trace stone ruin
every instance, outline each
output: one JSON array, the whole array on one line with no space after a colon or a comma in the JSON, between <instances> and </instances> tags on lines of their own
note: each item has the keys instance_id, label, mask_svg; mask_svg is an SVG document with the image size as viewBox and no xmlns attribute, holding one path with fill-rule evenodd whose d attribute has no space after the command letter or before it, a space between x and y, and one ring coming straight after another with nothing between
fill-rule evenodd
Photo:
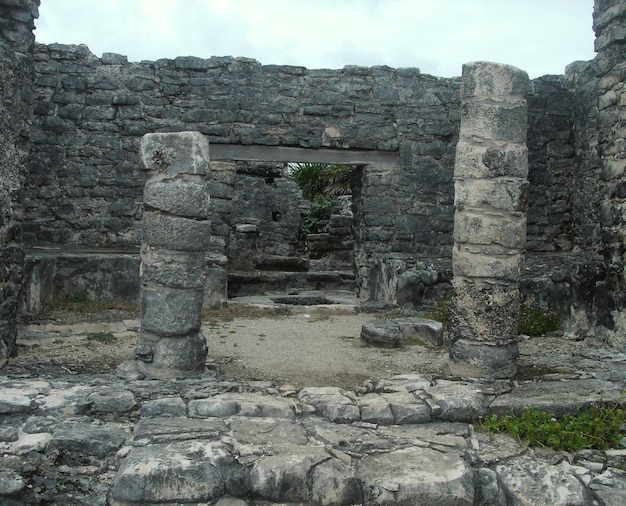
<instances>
[{"instance_id":1,"label":"stone ruin","mask_svg":"<svg viewBox=\"0 0 626 506\"><path fill-rule=\"evenodd\" d=\"M0 315L0 360L14 353L17 313L36 313L55 302L80 294L97 299L141 300L148 317L158 303L139 287L156 281L143 278L158 252L141 248L141 222L150 222L151 205L143 200L151 173L140 169L141 139L147 134L192 131L204 135L212 149L205 183L211 198L206 225L204 259L203 306L223 303L228 297L272 289L349 288L366 304L420 309L454 291L451 315L452 363L479 350L478 371L494 373L485 356L493 355L509 364L497 374L514 375L514 347L511 337L518 301L550 308L562 316L566 333L575 338L591 336L623 350L625 341L624 199L623 84L625 2L596 0L594 10L597 56L593 61L572 63L563 75L543 76L523 84L518 71L488 64L468 65L466 79L425 76L417 68L349 67L339 70L309 70L301 67L264 65L247 58L189 56L130 64L123 55L108 53L96 58L85 45L36 44L33 33L38 0L0 0L0 79L2 83L0 158L0 248L2 304ZM285 176L285 164L294 162L342 163L353 166L351 217L332 218L326 236L311 239L307 256L300 253L295 237L306 206L295 184ZM491 111L511 137L499 138L500 132L474 132L486 107L480 95L489 92ZM473 165L481 143L498 145L481 156L492 174L479 174L480 164ZM476 316L477 300L507 309ZM527 196L521 151L525 140L528 152ZM485 237L496 228L500 236L496 242ZM492 208L478 217L471 209ZM179 334L195 333L192 324ZM197 294L199 286L183 288Z\"/></svg>"}]
</instances>

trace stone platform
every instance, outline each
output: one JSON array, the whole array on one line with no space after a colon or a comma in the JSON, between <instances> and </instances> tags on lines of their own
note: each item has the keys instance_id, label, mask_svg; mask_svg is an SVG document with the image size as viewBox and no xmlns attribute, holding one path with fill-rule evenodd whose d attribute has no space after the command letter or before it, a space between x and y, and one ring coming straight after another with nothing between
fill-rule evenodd
<instances>
[{"instance_id":1,"label":"stone platform","mask_svg":"<svg viewBox=\"0 0 626 506\"><path fill-rule=\"evenodd\" d=\"M0 376L0 503L8 505L52 504L57 505L217 504L224 505L263 505L283 503L338 505L358 504L535 505L620 505L626 503L626 447L606 451L584 450L574 454L529 448L505 435L486 435L476 428L481 416L535 406L557 413L573 412L590 402L621 400L626 381L626 357L614 354L610 368L604 363L603 372L554 375L530 382L498 381L455 381L408 375L368 381L352 392L333 387L294 389L265 382L230 382L209 374L178 381L131 379L129 374L88 376Z\"/></svg>"}]
</instances>

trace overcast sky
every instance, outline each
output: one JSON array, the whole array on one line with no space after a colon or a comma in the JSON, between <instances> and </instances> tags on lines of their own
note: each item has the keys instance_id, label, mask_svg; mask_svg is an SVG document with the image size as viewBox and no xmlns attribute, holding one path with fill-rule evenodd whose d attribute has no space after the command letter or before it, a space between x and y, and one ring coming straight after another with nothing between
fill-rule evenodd
<instances>
[{"instance_id":1,"label":"overcast sky","mask_svg":"<svg viewBox=\"0 0 626 506\"><path fill-rule=\"evenodd\" d=\"M418 67L424 73L445 77L460 75L463 62L482 60L511 64L528 72L531 78L546 74L562 74L566 65L576 60L591 60L594 56L592 22L593 0L100 0L41 0L40 13L35 34L39 43L87 44L96 57L108 52L124 54L130 61L151 60L191 55L206 58L213 56L240 56L253 58L262 63L338 69L348 65L406 67Z\"/></svg>"}]
</instances>

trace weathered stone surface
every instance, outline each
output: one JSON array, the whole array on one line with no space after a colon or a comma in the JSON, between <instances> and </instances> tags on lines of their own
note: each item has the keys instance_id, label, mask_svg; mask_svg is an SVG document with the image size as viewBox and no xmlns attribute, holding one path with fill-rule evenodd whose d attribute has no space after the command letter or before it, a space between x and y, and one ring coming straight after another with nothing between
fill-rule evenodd
<instances>
[{"instance_id":1,"label":"weathered stone surface","mask_svg":"<svg viewBox=\"0 0 626 506\"><path fill-rule=\"evenodd\" d=\"M495 177L491 179L474 179L468 180L457 177L455 181L455 206L472 208L485 207L512 212L527 211L529 184L525 178L507 177Z\"/></svg>"},{"instance_id":2,"label":"weathered stone surface","mask_svg":"<svg viewBox=\"0 0 626 506\"><path fill-rule=\"evenodd\" d=\"M176 251L203 252L207 250L210 242L211 229L208 221L201 221L190 218L174 216L149 211L145 211L143 215L143 224L144 238L147 244L151 247L168 249Z\"/></svg>"},{"instance_id":3,"label":"weathered stone surface","mask_svg":"<svg viewBox=\"0 0 626 506\"><path fill-rule=\"evenodd\" d=\"M314 468L312 475L311 499L314 503L323 505L340 504L361 504L363 500L361 488L359 481L354 477L350 466L336 459L332 459L321 463Z\"/></svg>"},{"instance_id":4,"label":"weathered stone surface","mask_svg":"<svg viewBox=\"0 0 626 506\"><path fill-rule=\"evenodd\" d=\"M207 186L205 182L201 180L195 181L178 178L173 180L153 181L147 183L144 189L144 205L150 208L154 208L160 211L169 213L174 215L199 219L208 219L209 213L210 199Z\"/></svg>"},{"instance_id":5,"label":"weathered stone surface","mask_svg":"<svg viewBox=\"0 0 626 506\"><path fill-rule=\"evenodd\" d=\"M158 251L149 247L143 247L141 253L140 277L144 282L153 283L172 288L192 288L196 289L204 286L207 281L206 277L207 263L206 258L201 253L186 253L166 251Z\"/></svg>"},{"instance_id":6,"label":"weathered stone surface","mask_svg":"<svg viewBox=\"0 0 626 506\"><path fill-rule=\"evenodd\" d=\"M16 495L23 490L25 486L25 482L23 478L18 474L13 471L9 470L2 470L0 473L0 496L9 496Z\"/></svg>"},{"instance_id":7,"label":"weathered stone surface","mask_svg":"<svg viewBox=\"0 0 626 506\"><path fill-rule=\"evenodd\" d=\"M449 323L455 332L449 337L452 342L461 339L484 342L505 341L517 339L519 324L520 300L519 291L516 287L504 284L488 283L475 280L455 279L453 284L454 290L454 296L450 304Z\"/></svg>"},{"instance_id":8,"label":"weathered stone surface","mask_svg":"<svg viewBox=\"0 0 626 506\"><path fill-rule=\"evenodd\" d=\"M444 380L437 380L437 384L425 390L426 392L437 405L442 409L438 415L438 419L451 421L466 422L471 423L484 415L489 401L490 401L476 386L469 383L452 382Z\"/></svg>"},{"instance_id":9,"label":"weathered stone surface","mask_svg":"<svg viewBox=\"0 0 626 506\"><path fill-rule=\"evenodd\" d=\"M488 246L461 244L455 244L452 254L454 275L460 277L502 280L506 282L513 282L519 279L520 275L520 270L521 254L519 250L510 250L496 247L497 254L490 252Z\"/></svg>"},{"instance_id":10,"label":"weathered stone surface","mask_svg":"<svg viewBox=\"0 0 626 506\"><path fill-rule=\"evenodd\" d=\"M141 307L141 313L142 329L163 336L182 336L198 330L201 325L202 291L198 290L187 290L164 288L144 288L142 292Z\"/></svg>"},{"instance_id":11,"label":"weathered stone surface","mask_svg":"<svg viewBox=\"0 0 626 506\"><path fill-rule=\"evenodd\" d=\"M222 394L210 398L194 400L190 401L188 406L189 416L196 417L219 417L236 415L257 417L262 416L294 419L295 415L293 403L288 399L275 399L253 394Z\"/></svg>"},{"instance_id":12,"label":"weathered stone surface","mask_svg":"<svg viewBox=\"0 0 626 506\"><path fill-rule=\"evenodd\" d=\"M449 367L451 374L462 377L482 377L509 378L514 376L517 371L516 359L519 355L517 341L501 342L479 341L458 339L450 342L449 351Z\"/></svg>"},{"instance_id":13,"label":"weathered stone surface","mask_svg":"<svg viewBox=\"0 0 626 506\"><path fill-rule=\"evenodd\" d=\"M439 346L443 345L443 324L437 321L425 318L407 318L395 320L402 335L403 342L406 343L416 340L428 343L435 346Z\"/></svg>"},{"instance_id":14,"label":"weathered stone surface","mask_svg":"<svg viewBox=\"0 0 626 506\"><path fill-rule=\"evenodd\" d=\"M498 245L508 249L524 249L526 242L526 218L524 213L504 211L496 209L484 209L459 207L455 215L454 239L456 243L462 243L492 245Z\"/></svg>"},{"instance_id":15,"label":"weathered stone surface","mask_svg":"<svg viewBox=\"0 0 626 506\"><path fill-rule=\"evenodd\" d=\"M319 464L328 460L329 456L322 447L292 445L286 444L278 454L261 458L254 463L250 471L251 489L252 493L261 498L281 502L308 502L310 498L310 492L309 478ZM321 475L318 479L318 486L322 484L323 478ZM339 491L340 495L345 495L345 492ZM322 490L317 490L318 496Z\"/></svg>"},{"instance_id":16,"label":"weathered stone surface","mask_svg":"<svg viewBox=\"0 0 626 506\"><path fill-rule=\"evenodd\" d=\"M361 339L365 342L372 345L377 346L395 348L403 346L404 343L402 334L397 323L393 321L373 321L362 324Z\"/></svg>"},{"instance_id":17,"label":"weathered stone surface","mask_svg":"<svg viewBox=\"0 0 626 506\"><path fill-rule=\"evenodd\" d=\"M298 393L298 398L301 403L308 404L314 407L319 414L331 421L338 423L348 423L359 420L360 416L360 412L354 400L346 395L346 392L336 387L312 387L303 389Z\"/></svg>"},{"instance_id":18,"label":"weathered stone surface","mask_svg":"<svg viewBox=\"0 0 626 506\"><path fill-rule=\"evenodd\" d=\"M475 488L473 471L460 456L452 454L442 454L427 448L406 448L382 454L367 456L358 463L356 474L363 485L363 497L366 504L378 505L389 504L431 504L474 505Z\"/></svg>"},{"instance_id":19,"label":"weathered stone surface","mask_svg":"<svg viewBox=\"0 0 626 506\"><path fill-rule=\"evenodd\" d=\"M626 472L620 469L610 468L593 478L591 482L590 487L594 494L599 500L601 504L608 506L620 506L626 503Z\"/></svg>"},{"instance_id":20,"label":"weathered stone surface","mask_svg":"<svg viewBox=\"0 0 626 506\"><path fill-rule=\"evenodd\" d=\"M607 402L617 402L620 398L619 386L610 381L594 379L581 379L573 381L547 381L539 383L525 383L518 386L514 393L501 395L490 404L490 411L502 415L512 412L521 413L525 407L532 406L544 411L548 410L557 416L568 414L576 414L581 406L591 405L598 394L602 395L603 400Z\"/></svg>"},{"instance_id":21,"label":"weathered stone surface","mask_svg":"<svg viewBox=\"0 0 626 506\"><path fill-rule=\"evenodd\" d=\"M500 147L475 143L467 139L460 139L456 148L457 152L454 170L455 178L466 179L487 179L508 177L521 178L526 178L528 174L528 150L525 144L510 144Z\"/></svg>"},{"instance_id":22,"label":"weathered stone surface","mask_svg":"<svg viewBox=\"0 0 626 506\"><path fill-rule=\"evenodd\" d=\"M564 468L543 463L533 462L529 457L519 457L497 466L495 470L505 494L513 504L554 505L589 504L591 498L577 477L567 472Z\"/></svg>"},{"instance_id":23,"label":"weathered stone surface","mask_svg":"<svg viewBox=\"0 0 626 506\"><path fill-rule=\"evenodd\" d=\"M406 391L400 391L392 393L383 393L382 396L388 403L394 419L394 423L400 425L404 424L425 423L432 420L432 415L431 410L427 403L417 397L413 394Z\"/></svg>"},{"instance_id":24,"label":"weathered stone surface","mask_svg":"<svg viewBox=\"0 0 626 506\"><path fill-rule=\"evenodd\" d=\"M479 97L491 97L495 95L511 95L524 97L528 90L529 85L528 76L526 72L512 66L489 62L480 61L463 64L463 71L465 78L462 82L461 91L462 98Z\"/></svg>"},{"instance_id":25,"label":"weathered stone surface","mask_svg":"<svg viewBox=\"0 0 626 506\"><path fill-rule=\"evenodd\" d=\"M135 351L136 363L138 370L149 377L164 378L184 377L188 375L204 371L207 352L206 338L201 331L181 336L157 336L144 331L140 333Z\"/></svg>"},{"instance_id":26,"label":"weathered stone surface","mask_svg":"<svg viewBox=\"0 0 626 506\"><path fill-rule=\"evenodd\" d=\"M187 406L181 397L170 397L168 398L163 398L145 402L141 408L141 416L147 418L169 416L184 416L187 412Z\"/></svg>"},{"instance_id":27,"label":"weathered stone surface","mask_svg":"<svg viewBox=\"0 0 626 506\"><path fill-rule=\"evenodd\" d=\"M86 400L91 404L91 411L99 413L130 413L138 406L133 393L128 390L120 389L113 387L101 387L86 396Z\"/></svg>"},{"instance_id":28,"label":"weathered stone surface","mask_svg":"<svg viewBox=\"0 0 626 506\"><path fill-rule=\"evenodd\" d=\"M171 443L179 441L192 440L212 440L218 438L220 434L226 432L227 427L224 421L220 419L206 420L208 419L194 419L183 416L163 416L144 418L142 417L134 428L133 433L133 443L137 445Z\"/></svg>"},{"instance_id":29,"label":"weathered stone surface","mask_svg":"<svg viewBox=\"0 0 626 506\"><path fill-rule=\"evenodd\" d=\"M378 395L368 395L358 399L358 404L361 415L360 417L363 422L374 423L384 425L389 425L394 423L394 416L391 410L389 403L385 398Z\"/></svg>"},{"instance_id":30,"label":"weathered stone surface","mask_svg":"<svg viewBox=\"0 0 626 506\"><path fill-rule=\"evenodd\" d=\"M53 455L62 455L67 461L80 462L90 462L90 457L101 458L117 450L124 444L126 437L125 433L120 429L111 427L101 427L79 422L67 422L56 429L46 447L46 452Z\"/></svg>"},{"instance_id":31,"label":"weathered stone surface","mask_svg":"<svg viewBox=\"0 0 626 506\"><path fill-rule=\"evenodd\" d=\"M140 155L143 168L148 171L165 172L171 174L198 174L203 175L207 173L209 166L209 142L200 132L181 132L179 133L155 133L143 135L140 146Z\"/></svg>"},{"instance_id":32,"label":"weathered stone surface","mask_svg":"<svg viewBox=\"0 0 626 506\"><path fill-rule=\"evenodd\" d=\"M225 484L234 462L228 447L222 443L209 441L190 441L133 449L123 462L114 479L112 491L113 499L122 503L142 502L146 503L181 502L204 502L221 497L225 491Z\"/></svg>"},{"instance_id":33,"label":"weathered stone surface","mask_svg":"<svg viewBox=\"0 0 626 506\"><path fill-rule=\"evenodd\" d=\"M465 114L461 122L460 137L465 138L477 138L520 143L526 142L527 134L527 109L525 100L519 100L512 102L495 103L470 100L463 106Z\"/></svg>"}]
</instances>

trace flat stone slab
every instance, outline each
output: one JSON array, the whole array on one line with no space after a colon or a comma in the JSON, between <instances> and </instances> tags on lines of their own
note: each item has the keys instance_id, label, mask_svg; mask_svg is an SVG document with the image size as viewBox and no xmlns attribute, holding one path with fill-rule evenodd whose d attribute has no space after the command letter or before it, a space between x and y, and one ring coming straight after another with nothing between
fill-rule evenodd
<instances>
[{"instance_id":1,"label":"flat stone slab","mask_svg":"<svg viewBox=\"0 0 626 506\"><path fill-rule=\"evenodd\" d=\"M443 326L441 322L423 318L404 318L396 320L379 320L367 322L362 325L361 338L364 342L373 346L389 348L399 348L409 344L426 344L435 346L439 346L443 345Z\"/></svg>"},{"instance_id":2,"label":"flat stone slab","mask_svg":"<svg viewBox=\"0 0 626 506\"><path fill-rule=\"evenodd\" d=\"M463 505L470 506L474 504L475 488L475 473L462 457L453 453L443 453L427 448L406 448L382 454L373 454L362 459L357 466L356 475L363 484L364 504L378 505L397 504L430 504Z\"/></svg>"},{"instance_id":3,"label":"flat stone slab","mask_svg":"<svg viewBox=\"0 0 626 506\"><path fill-rule=\"evenodd\" d=\"M526 408L533 407L560 416L566 414L576 414L581 406L589 405L600 400L607 402L616 402L621 400L623 386L608 381L593 379L579 379L575 380L565 380L545 381L519 384L511 393L501 395L494 400L489 407L489 412L503 415L512 412L519 414Z\"/></svg>"}]
</instances>

